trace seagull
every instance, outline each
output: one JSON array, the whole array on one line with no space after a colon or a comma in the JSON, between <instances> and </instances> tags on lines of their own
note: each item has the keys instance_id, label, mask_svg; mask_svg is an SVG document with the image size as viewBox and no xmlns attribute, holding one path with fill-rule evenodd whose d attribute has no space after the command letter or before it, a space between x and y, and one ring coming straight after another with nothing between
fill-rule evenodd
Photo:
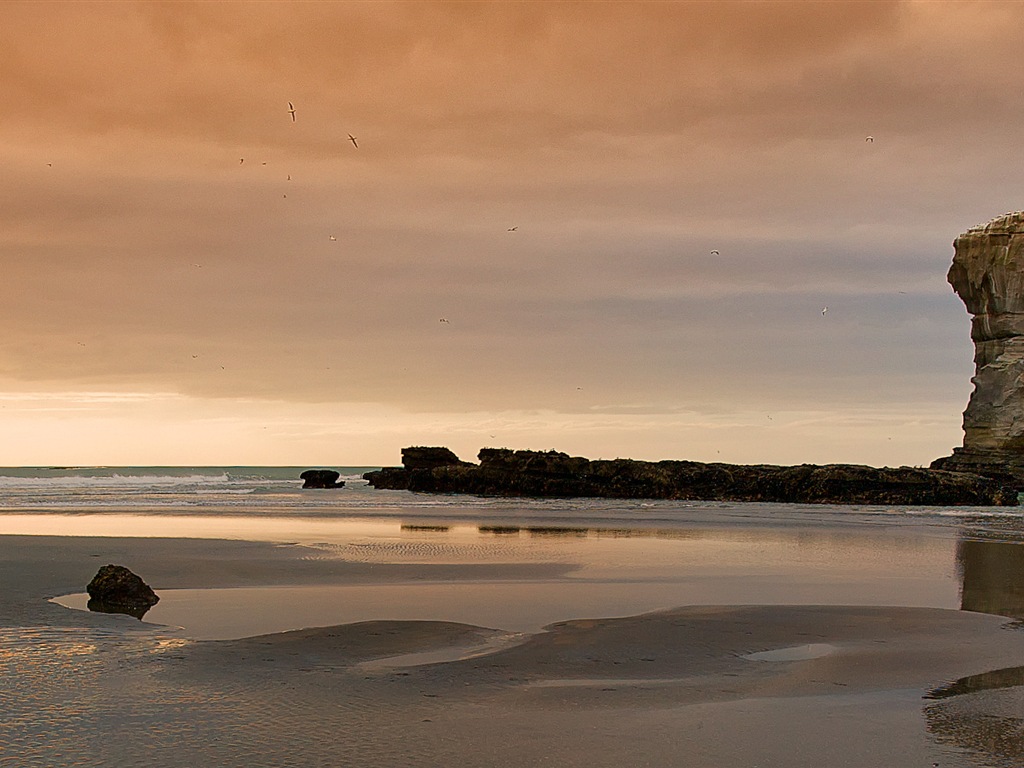
<instances>
[{"instance_id":1,"label":"seagull","mask_svg":"<svg viewBox=\"0 0 1024 768\"><path fill-rule=\"evenodd\" d=\"M335 241L337 240L336 236L334 236L333 234L329 236L329 240L331 241Z\"/></svg>"},{"instance_id":2,"label":"seagull","mask_svg":"<svg viewBox=\"0 0 1024 768\"><path fill-rule=\"evenodd\" d=\"M828 308L826 305L821 311L822 316L825 316L828 310Z\"/></svg>"},{"instance_id":3,"label":"seagull","mask_svg":"<svg viewBox=\"0 0 1024 768\"><path fill-rule=\"evenodd\" d=\"M441 323L449 324L449 322L448 320L444 318L440 318L439 321Z\"/></svg>"},{"instance_id":4,"label":"seagull","mask_svg":"<svg viewBox=\"0 0 1024 768\"><path fill-rule=\"evenodd\" d=\"M350 132L348 135L348 139L352 142L355 147L358 148L358 146L356 138Z\"/></svg>"},{"instance_id":5,"label":"seagull","mask_svg":"<svg viewBox=\"0 0 1024 768\"><path fill-rule=\"evenodd\" d=\"M289 108L288 111L291 116L292 122L296 122L296 112L292 102L289 101L288 104Z\"/></svg>"},{"instance_id":6,"label":"seagull","mask_svg":"<svg viewBox=\"0 0 1024 768\"><path fill-rule=\"evenodd\" d=\"M711 253L711 255L720 255L720 252L717 250L712 250Z\"/></svg>"},{"instance_id":7,"label":"seagull","mask_svg":"<svg viewBox=\"0 0 1024 768\"><path fill-rule=\"evenodd\" d=\"M240 158L240 164L243 164L244 162L244 158Z\"/></svg>"},{"instance_id":8,"label":"seagull","mask_svg":"<svg viewBox=\"0 0 1024 768\"><path fill-rule=\"evenodd\" d=\"M865 138L865 142L869 143L873 143L874 141L874 137L869 135Z\"/></svg>"},{"instance_id":9,"label":"seagull","mask_svg":"<svg viewBox=\"0 0 1024 768\"><path fill-rule=\"evenodd\" d=\"M514 226L509 228L506 230L509 232L517 231L518 227L519 226Z\"/></svg>"}]
</instances>

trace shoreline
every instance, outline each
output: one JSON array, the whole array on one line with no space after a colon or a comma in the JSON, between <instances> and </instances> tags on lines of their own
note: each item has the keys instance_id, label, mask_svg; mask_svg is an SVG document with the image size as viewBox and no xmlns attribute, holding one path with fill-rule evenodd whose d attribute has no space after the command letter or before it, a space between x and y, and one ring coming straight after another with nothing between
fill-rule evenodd
<instances>
[{"instance_id":1,"label":"shoreline","mask_svg":"<svg viewBox=\"0 0 1024 768\"><path fill-rule=\"evenodd\" d=\"M566 576L565 564L519 563L440 564L351 562L295 545L231 540L8 536L0 538L0 705L11 714L10 725L0 727L0 738L14 755L42 756L49 767L103 764L177 766L189 762L227 766L321 762L368 766L460 764L468 766L645 765L797 768L835 764L835 754L844 754L844 766L911 765L973 766L978 755L996 766L1021 761L1020 741L984 752L977 724L1019 730L1005 710L1021 698L1021 686L993 687L1024 659L1024 633L1005 617L939 608L830 605L700 605L614 618L598 617L555 622L536 634L514 636L498 628L439 621L371 621L226 640L192 640L122 617L71 611L45 601L63 590L78 591L99 564L128 558L148 581L157 585L371 584L426 576L451 585L469 580ZM966 694L926 700L928 692L973 680L990 680ZM771 661L749 657L814 644L818 655ZM141 731L118 725L108 713L125 710L148 725ZM105 757L93 753L99 738Z\"/></svg>"}]
</instances>

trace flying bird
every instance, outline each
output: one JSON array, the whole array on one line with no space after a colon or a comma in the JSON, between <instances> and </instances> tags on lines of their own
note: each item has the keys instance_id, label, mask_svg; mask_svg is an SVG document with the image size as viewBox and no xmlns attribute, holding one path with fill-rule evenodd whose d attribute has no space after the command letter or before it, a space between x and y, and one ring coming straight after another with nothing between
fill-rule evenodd
<instances>
[{"instance_id":1,"label":"flying bird","mask_svg":"<svg viewBox=\"0 0 1024 768\"><path fill-rule=\"evenodd\" d=\"M519 226L514 226L509 228L506 230L509 232L517 231L518 227Z\"/></svg>"},{"instance_id":2,"label":"flying bird","mask_svg":"<svg viewBox=\"0 0 1024 768\"><path fill-rule=\"evenodd\" d=\"M333 234L329 236L329 240L331 241L335 241L337 240L336 236L334 236Z\"/></svg>"},{"instance_id":3,"label":"flying bird","mask_svg":"<svg viewBox=\"0 0 1024 768\"><path fill-rule=\"evenodd\" d=\"M828 308L826 305L821 311L822 316L825 316L828 310Z\"/></svg>"},{"instance_id":4,"label":"flying bird","mask_svg":"<svg viewBox=\"0 0 1024 768\"><path fill-rule=\"evenodd\" d=\"M449 322L448 320L444 318L440 318L439 321L441 323L449 324Z\"/></svg>"},{"instance_id":5,"label":"flying bird","mask_svg":"<svg viewBox=\"0 0 1024 768\"><path fill-rule=\"evenodd\" d=\"M240 158L240 164L243 164L244 162L244 158Z\"/></svg>"},{"instance_id":6,"label":"flying bird","mask_svg":"<svg viewBox=\"0 0 1024 768\"><path fill-rule=\"evenodd\" d=\"M348 139L352 142L355 147L358 148L358 146L356 138L350 132L348 135Z\"/></svg>"},{"instance_id":7,"label":"flying bird","mask_svg":"<svg viewBox=\"0 0 1024 768\"><path fill-rule=\"evenodd\" d=\"M711 255L720 255L720 252L717 250L712 250L711 253Z\"/></svg>"},{"instance_id":8,"label":"flying bird","mask_svg":"<svg viewBox=\"0 0 1024 768\"><path fill-rule=\"evenodd\" d=\"M296 122L296 112L292 102L289 101L288 104L289 107L288 112L290 113L292 122Z\"/></svg>"},{"instance_id":9,"label":"flying bird","mask_svg":"<svg viewBox=\"0 0 1024 768\"><path fill-rule=\"evenodd\" d=\"M865 138L865 142L869 143L873 143L874 141L874 137L869 135Z\"/></svg>"}]
</instances>

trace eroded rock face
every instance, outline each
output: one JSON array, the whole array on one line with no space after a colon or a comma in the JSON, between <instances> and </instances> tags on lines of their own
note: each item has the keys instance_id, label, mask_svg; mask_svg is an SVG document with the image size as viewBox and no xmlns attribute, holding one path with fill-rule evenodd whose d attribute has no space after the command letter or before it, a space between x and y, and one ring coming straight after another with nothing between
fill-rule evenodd
<instances>
[{"instance_id":1,"label":"eroded rock face","mask_svg":"<svg viewBox=\"0 0 1024 768\"><path fill-rule=\"evenodd\" d=\"M931 467L948 470L973 472L1000 479L1024 490L1024 212L1014 212L998 217L959 236L954 243L955 254L947 279L972 316L971 337L975 346L975 375L972 380L975 387L963 416L964 442L951 456L934 461Z\"/></svg>"},{"instance_id":2,"label":"eroded rock face","mask_svg":"<svg viewBox=\"0 0 1024 768\"><path fill-rule=\"evenodd\" d=\"M90 598L87 608L93 611L111 613L125 613L140 619L160 599L153 590L138 576L124 566L109 564L100 568L86 588Z\"/></svg>"}]
</instances>

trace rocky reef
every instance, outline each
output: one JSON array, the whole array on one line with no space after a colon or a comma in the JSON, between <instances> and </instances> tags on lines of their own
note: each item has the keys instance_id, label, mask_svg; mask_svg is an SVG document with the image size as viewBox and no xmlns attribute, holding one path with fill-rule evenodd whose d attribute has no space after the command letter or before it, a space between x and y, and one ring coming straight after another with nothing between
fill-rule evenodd
<instances>
[{"instance_id":1,"label":"rocky reef","mask_svg":"<svg viewBox=\"0 0 1024 768\"><path fill-rule=\"evenodd\" d=\"M964 439L962 447L954 449L953 456L938 459L930 465L936 469L972 472L999 479L1024 491L1024 211L1006 214L962 233L954 242L954 257L947 279L972 316L971 337L975 347L974 389L963 416Z\"/></svg>"},{"instance_id":2,"label":"rocky reef","mask_svg":"<svg viewBox=\"0 0 1024 768\"><path fill-rule=\"evenodd\" d=\"M109 613L124 613L141 619L148 610L160 600L156 593L140 577L124 566L108 564L101 567L86 588L90 597L87 606L90 611Z\"/></svg>"},{"instance_id":3,"label":"rocky reef","mask_svg":"<svg viewBox=\"0 0 1024 768\"><path fill-rule=\"evenodd\" d=\"M878 468L856 465L740 465L683 461L590 460L554 451L543 452L485 448L478 453L479 464L464 463L447 448L404 448L403 466L378 470L363 475L373 487L435 493L464 493L489 496L588 497L846 504L1016 506L1018 493L997 480L967 473L906 467ZM445 463L420 462L422 456L453 457Z\"/></svg>"},{"instance_id":4,"label":"rocky reef","mask_svg":"<svg viewBox=\"0 0 1024 768\"><path fill-rule=\"evenodd\" d=\"M326 489L341 488L345 486L345 481L339 481L340 473L334 470L324 469L310 469L302 472L299 477L304 481L302 488L307 489Z\"/></svg>"}]
</instances>

